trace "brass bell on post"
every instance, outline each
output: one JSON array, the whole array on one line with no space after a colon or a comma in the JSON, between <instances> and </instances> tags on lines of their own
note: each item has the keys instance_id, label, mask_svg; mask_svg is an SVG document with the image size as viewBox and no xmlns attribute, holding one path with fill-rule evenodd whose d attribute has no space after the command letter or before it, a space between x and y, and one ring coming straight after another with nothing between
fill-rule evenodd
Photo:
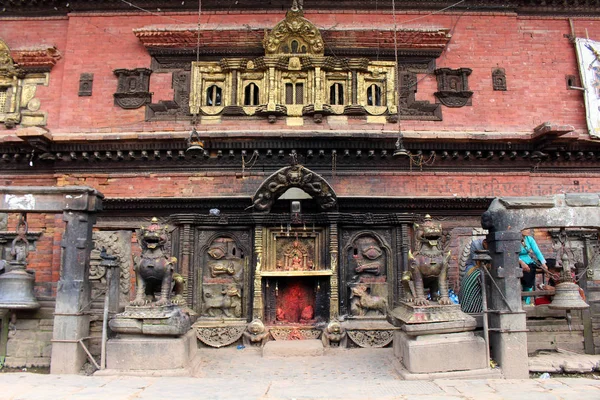
<instances>
[{"instance_id":1,"label":"brass bell on post","mask_svg":"<svg viewBox=\"0 0 600 400\"><path fill-rule=\"evenodd\" d=\"M17 236L12 242L10 254L13 259L9 261L1 260L4 264L6 271L0 275L0 308L15 310L22 309L38 309L40 305L34 295L33 287L35 279L34 271L26 270L29 243L26 238L27 230L27 223L21 218L17 230Z\"/></svg>"},{"instance_id":2,"label":"brass bell on post","mask_svg":"<svg viewBox=\"0 0 600 400\"><path fill-rule=\"evenodd\" d=\"M555 288L555 294L551 303L548 307L551 309L566 310L579 310L588 308L589 306L581 297L578 285L574 282L570 271L568 255L564 252L561 258L562 260L563 269L561 273L561 283L557 284Z\"/></svg>"}]
</instances>

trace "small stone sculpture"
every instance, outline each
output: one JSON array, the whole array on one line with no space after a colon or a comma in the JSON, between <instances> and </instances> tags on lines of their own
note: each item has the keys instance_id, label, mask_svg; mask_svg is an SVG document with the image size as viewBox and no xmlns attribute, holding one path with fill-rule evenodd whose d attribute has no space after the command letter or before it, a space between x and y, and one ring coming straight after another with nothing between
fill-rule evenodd
<instances>
[{"instance_id":1,"label":"small stone sculpture","mask_svg":"<svg viewBox=\"0 0 600 400\"><path fill-rule=\"evenodd\" d=\"M442 229L441 224L435 223L429 215L425 215L425 223L417 227L415 235L415 253L409 252L410 267L415 293L414 304L417 306L429 305L429 301L426 299L424 290L425 286L429 288L432 300L436 296L439 289L438 303L441 305L451 305L452 303L448 294L448 286L447 277L448 263L450 256L450 252L444 254L442 250L442 244L440 240L442 236Z\"/></svg>"},{"instance_id":2,"label":"small stone sculpture","mask_svg":"<svg viewBox=\"0 0 600 400\"><path fill-rule=\"evenodd\" d=\"M339 321L333 320L327 326L324 330L322 336L322 342L325 347L336 347L345 348L347 341L347 334L345 329L340 325Z\"/></svg>"},{"instance_id":3,"label":"small stone sculpture","mask_svg":"<svg viewBox=\"0 0 600 400\"><path fill-rule=\"evenodd\" d=\"M242 338L244 346L248 347L252 346L257 347L261 347L267 342L269 333L260 319L254 319L248 326L246 331L244 331Z\"/></svg>"},{"instance_id":4,"label":"small stone sculpture","mask_svg":"<svg viewBox=\"0 0 600 400\"><path fill-rule=\"evenodd\" d=\"M351 294L350 307L352 315L363 316L370 312L374 312L377 314L385 315L387 308L387 302L385 298L371 295L366 284L359 284L351 287Z\"/></svg>"},{"instance_id":5,"label":"small stone sculpture","mask_svg":"<svg viewBox=\"0 0 600 400\"><path fill-rule=\"evenodd\" d=\"M138 306L143 306L149 303L152 303L157 306L165 306L170 304L171 289L174 266L177 261L176 257L168 257L164 252L168 239L167 230L167 226L159 226L157 218L152 218L151 224L147 227L142 227L138 234L139 242L142 250L141 255L136 261L135 265L136 279L136 297L131 303L131 305ZM160 290L160 298L154 302L154 295L157 290Z\"/></svg>"}]
</instances>

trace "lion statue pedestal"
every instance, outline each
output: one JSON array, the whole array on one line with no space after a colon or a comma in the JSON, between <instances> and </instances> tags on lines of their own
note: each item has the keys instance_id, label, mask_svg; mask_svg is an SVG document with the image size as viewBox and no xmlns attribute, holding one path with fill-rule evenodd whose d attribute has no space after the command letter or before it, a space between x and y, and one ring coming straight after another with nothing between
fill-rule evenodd
<instances>
[{"instance_id":1,"label":"lion statue pedestal","mask_svg":"<svg viewBox=\"0 0 600 400\"><path fill-rule=\"evenodd\" d=\"M130 370L152 372L170 370L169 374L188 375L187 369L197 350L196 336L191 327L195 314L186 307L183 295L184 278L174 272L177 259L167 254L168 228L159 224L157 219L153 218L151 224L136 231L142 252L135 261L136 281L137 289L135 298L125 310L110 320L109 325L112 331L118 334L115 338L108 340L106 350L107 369L119 371Z\"/></svg>"},{"instance_id":2,"label":"lion statue pedestal","mask_svg":"<svg viewBox=\"0 0 600 400\"><path fill-rule=\"evenodd\" d=\"M448 295L447 271L450 252L444 253L443 249L441 224L435 222L427 215L423 224L415 227L415 252L409 254L410 270L403 279L405 286L405 300L387 314L387 320L400 329L395 332L393 341L394 353L401 361L404 369L397 371L406 379L432 379L452 373L459 377L461 372L470 377L474 372L487 377L491 372L486 355L486 344L483 338L474 335L472 331L476 328L476 322L474 318L462 312L460 306L451 302ZM429 289L430 299L427 299L425 289Z\"/></svg>"}]
</instances>

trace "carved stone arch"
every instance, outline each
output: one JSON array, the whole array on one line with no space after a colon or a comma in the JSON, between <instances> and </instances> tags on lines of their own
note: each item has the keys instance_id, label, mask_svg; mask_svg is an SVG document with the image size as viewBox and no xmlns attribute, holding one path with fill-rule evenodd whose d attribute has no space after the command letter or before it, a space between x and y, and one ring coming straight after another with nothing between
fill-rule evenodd
<instances>
[{"instance_id":1,"label":"carved stone arch","mask_svg":"<svg viewBox=\"0 0 600 400\"><path fill-rule=\"evenodd\" d=\"M284 20L280 21L270 32L266 34L263 43L266 55L289 54L300 54L324 56L324 43L319 29L311 22L304 18L302 9L296 8L292 8L292 10L288 11Z\"/></svg>"},{"instance_id":2,"label":"carved stone arch","mask_svg":"<svg viewBox=\"0 0 600 400\"><path fill-rule=\"evenodd\" d=\"M232 232L222 231L215 231L207 238L205 240L200 249L199 254L204 255L209 249L216 239L223 238L227 238L232 239L235 243L237 247L241 249L247 258L251 253L251 249L244 245L243 241Z\"/></svg>"},{"instance_id":3,"label":"carved stone arch","mask_svg":"<svg viewBox=\"0 0 600 400\"><path fill-rule=\"evenodd\" d=\"M286 167L279 170L267 178L258 189L253 197L253 207L255 211L264 212L269 212L275 201L289 189L293 187L298 188L304 191L316 201L321 211L336 211L338 207L337 197L333 189L326 180L319 175L301 165L298 164Z\"/></svg>"}]
</instances>

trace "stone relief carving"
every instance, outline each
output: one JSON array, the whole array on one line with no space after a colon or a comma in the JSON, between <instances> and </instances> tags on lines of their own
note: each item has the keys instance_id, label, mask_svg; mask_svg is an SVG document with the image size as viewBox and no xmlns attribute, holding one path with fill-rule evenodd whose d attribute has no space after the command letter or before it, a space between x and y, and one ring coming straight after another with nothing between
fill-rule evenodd
<instances>
[{"instance_id":1,"label":"stone relief carving","mask_svg":"<svg viewBox=\"0 0 600 400\"><path fill-rule=\"evenodd\" d=\"M337 196L327 181L320 176L301 165L294 163L292 166L286 167L279 170L264 181L253 197L253 203L255 211L269 211L275 201L291 187L296 187L301 189L314 198L322 210L327 211L332 211L337 209Z\"/></svg>"},{"instance_id":2,"label":"stone relief carving","mask_svg":"<svg viewBox=\"0 0 600 400\"><path fill-rule=\"evenodd\" d=\"M429 288L431 299L437 298L439 305L451 305L452 303L448 296L448 283L447 279L448 263L450 256L450 251L444 254L443 250L443 244L441 239L443 235L441 224L433 221L429 215L425 215L425 221L420 225L415 225L415 252L409 251L409 258L411 279L414 283L414 290L415 294L414 303L417 307L430 304L426 297L424 288ZM439 289L439 298L437 293Z\"/></svg>"},{"instance_id":3,"label":"stone relief carving","mask_svg":"<svg viewBox=\"0 0 600 400\"><path fill-rule=\"evenodd\" d=\"M277 261L276 267L278 270L291 271L305 271L314 269L314 255L310 254L308 247L304 244L302 240L296 239L282 248L282 256ZM314 247L312 250L314 254Z\"/></svg>"},{"instance_id":4,"label":"stone relief carving","mask_svg":"<svg viewBox=\"0 0 600 400\"><path fill-rule=\"evenodd\" d=\"M448 107L462 107L466 105L470 105L470 102L473 92L469 91L468 82L468 76L471 74L472 70L468 68L462 68L454 70L449 68L442 68L435 70L438 84L438 92L433 93L442 104Z\"/></svg>"},{"instance_id":5,"label":"stone relief carving","mask_svg":"<svg viewBox=\"0 0 600 400\"><path fill-rule=\"evenodd\" d=\"M314 328L287 327L271 327L269 331L272 337L276 340L302 340L319 339L322 333L320 329Z\"/></svg>"},{"instance_id":6,"label":"stone relief carving","mask_svg":"<svg viewBox=\"0 0 600 400\"><path fill-rule=\"evenodd\" d=\"M221 317L236 318L240 318L242 314L242 297L241 290L234 284L224 287L221 285L205 285L203 287L203 299L204 309L203 316L214 317L223 316Z\"/></svg>"},{"instance_id":7,"label":"stone relief carving","mask_svg":"<svg viewBox=\"0 0 600 400\"><path fill-rule=\"evenodd\" d=\"M246 324L243 325L229 326L209 327L197 326L196 323L193 327L196 333L196 337L203 343L211 347L220 348L234 343L240 339L246 329Z\"/></svg>"},{"instance_id":8,"label":"stone relief carving","mask_svg":"<svg viewBox=\"0 0 600 400\"><path fill-rule=\"evenodd\" d=\"M204 266L202 286L202 316L209 317L217 317L238 318L242 317L242 310L244 275L246 263L246 258L243 250L234 238L226 236L217 236L210 241L202 257Z\"/></svg>"},{"instance_id":9,"label":"stone relief carving","mask_svg":"<svg viewBox=\"0 0 600 400\"><path fill-rule=\"evenodd\" d=\"M101 249L104 247L110 255L115 256L120 268L120 290L124 299L128 299L130 290L130 271L132 266L131 245L131 232L127 231L97 231L93 233L93 240L94 246L91 253L90 260L90 271L89 278L92 282L96 281L104 285L106 282L105 277L106 269L100 265L102 260L100 256Z\"/></svg>"},{"instance_id":10,"label":"stone relief carving","mask_svg":"<svg viewBox=\"0 0 600 400\"><path fill-rule=\"evenodd\" d=\"M124 109L136 109L150 102L151 100L152 93L149 92L149 83L152 70L145 68L137 68L132 70L124 69L118 69L113 71L118 78L117 90L114 94L115 104L116 105Z\"/></svg>"},{"instance_id":11,"label":"stone relief carving","mask_svg":"<svg viewBox=\"0 0 600 400\"><path fill-rule=\"evenodd\" d=\"M365 284L350 285L350 312L352 316L368 316L372 315L379 316L385 316L387 309L387 301L385 297L370 294L371 288Z\"/></svg>"},{"instance_id":12,"label":"stone relief carving","mask_svg":"<svg viewBox=\"0 0 600 400\"><path fill-rule=\"evenodd\" d=\"M358 237L352 244L350 251L352 252L351 256L353 271L357 274L353 280L359 282L385 281L386 267L386 252L377 239L370 235L364 235Z\"/></svg>"},{"instance_id":13,"label":"stone relief carving","mask_svg":"<svg viewBox=\"0 0 600 400\"><path fill-rule=\"evenodd\" d=\"M507 87L506 76L504 68L495 68L497 69L493 69L492 74L493 90L496 91L506 91Z\"/></svg>"},{"instance_id":14,"label":"stone relief carving","mask_svg":"<svg viewBox=\"0 0 600 400\"><path fill-rule=\"evenodd\" d=\"M94 74L92 73L81 73L80 76L79 87L79 91L78 95L81 97L86 96L92 96L93 80Z\"/></svg>"},{"instance_id":15,"label":"stone relief carving","mask_svg":"<svg viewBox=\"0 0 600 400\"><path fill-rule=\"evenodd\" d=\"M379 348L387 346L388 344L392 342L394 335L394 330L348 330L347 332L348 336L352 341L354 343L360 347L365 348Z\"/></svg>"}]
</instances>

